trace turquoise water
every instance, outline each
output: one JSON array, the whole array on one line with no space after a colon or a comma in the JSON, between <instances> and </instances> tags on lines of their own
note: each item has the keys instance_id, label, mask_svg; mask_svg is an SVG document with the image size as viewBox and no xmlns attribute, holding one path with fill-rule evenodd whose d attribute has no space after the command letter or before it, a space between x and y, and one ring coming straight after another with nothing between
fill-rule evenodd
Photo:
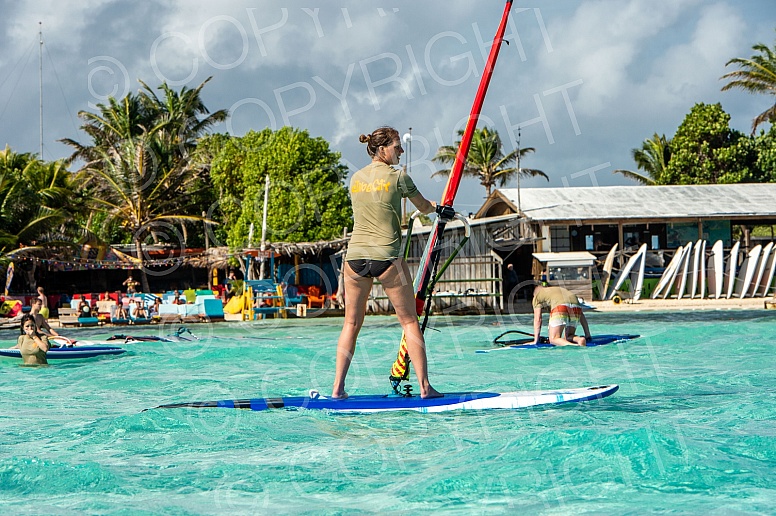
<instances>
[{"instance_id":1,"label":"turquoise water","mask_svg":"<svg viewBox=\"0 0 776 516\"><path fill-rule=\"evenodd\" d=\"M616 514L654 512L705 513L771 513L776 505L776 424L775 368L776 312L717 311L713 312L588 314L593 333L641 333L639 341L585 349L518 350L475 355L505 329L530 330L530 316L431 318L436 331L427 331L432 384L444 391L545 389L619 383L620 391L607 399L582 404L513 411L340 415L310 411L144 410L161 404L187 401L305 394L312 388L329 392L340 319L287 320L188 326L204 340L194 344L131 344L132 354L76 361L56 361L46 368L24 368L14 359L0 358L0 389L5 396L0 413L0 511L4 513L69 514L357 513L405 510L456 513ZM350 394L385 393L388 370L395 355L399 333L393 317L369 317L366 322L347 384ZM122 329L69 330L69 335L83 338L104 338ZM175 328L136 328L138 334L166 334ZM0 332L1 347L15 343L16 332Z\"/></svg>"}]
</instances>

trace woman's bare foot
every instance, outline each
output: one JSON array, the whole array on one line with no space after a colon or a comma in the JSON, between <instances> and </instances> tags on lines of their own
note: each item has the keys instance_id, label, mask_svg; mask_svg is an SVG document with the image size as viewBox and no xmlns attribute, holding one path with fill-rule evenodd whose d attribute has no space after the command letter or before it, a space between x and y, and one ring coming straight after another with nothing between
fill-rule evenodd
<instances>
[{"instance_id":1,"label":"woman's bare foot","mask_svg":"<svg viewBox=\"0 0 776 516\"><path fill-rule=\"evenodd\" d=\"M433 388L434 387L429 386L425 393L421 392L421 398L425 399L438 398L442 397L445 395L444 394L437 391Z\"/></svg>"},{"instance_id":2,"label":"woman's bare foot","mask_svg":"<svg viewBox=\"0 0 776 516\"><path fill-rule=\"evenodd\" d=\"M343 400L348 398L348 393L344 391L340 393L332 393L332 394L331 398L334 399L339 400Z\"/></svg>"}]
</instances>

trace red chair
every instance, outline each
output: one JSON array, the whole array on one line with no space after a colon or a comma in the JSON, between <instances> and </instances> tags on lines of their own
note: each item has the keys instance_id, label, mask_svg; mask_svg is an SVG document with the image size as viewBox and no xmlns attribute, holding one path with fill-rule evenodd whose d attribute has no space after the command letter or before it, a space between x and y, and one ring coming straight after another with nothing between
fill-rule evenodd
<instances>
[{"instance_id":1,"label":"red chair","mask_svg":"<svg viewBox=\"0 0 776 516\"><path fill-rule=\"evenodd\" d=\"M314 308L316 307L323 308L325 303L326 297L321 291L319 287L313 285L308 287L307 292L307 300L308 308Z\"/></svg>"}]
</instances>

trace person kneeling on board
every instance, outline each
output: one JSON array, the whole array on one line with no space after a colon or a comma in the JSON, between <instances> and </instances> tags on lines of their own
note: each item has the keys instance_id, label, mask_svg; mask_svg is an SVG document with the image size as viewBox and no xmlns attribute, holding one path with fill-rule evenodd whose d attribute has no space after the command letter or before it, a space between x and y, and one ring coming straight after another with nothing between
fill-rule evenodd
<instances>
[{"instance_id":1,"label":"person kneeling on board","mask_svg":"<svg viewBox=\"0 0 776 516\"><path fill-rule=\"evenodd\" d=\"M43 365L47 364L46 354L50 348L46 335L39 332L37 328L34 316L30 314L25 314L21 320L21 334L17 340L17 344L11 349L20 349L24 365Z\"/></svg>"},{"instance_id":2,"label":"person kneeling on board","mask_svg":"<svg viewBox=\"0 0 776 516\"><path fill-rule=\"evenodd\" d=\"M577 296L565 288L549 286L546 282L535 287L533 298L534 316L534 345L539 343L542 324L542 312L544 308L548 308L550 312L548 328L549 343L556 346L584 346L591 337L588 325ZM576 336L576 326L581 322L585 337Z\"/></svg>"}]
</instances>

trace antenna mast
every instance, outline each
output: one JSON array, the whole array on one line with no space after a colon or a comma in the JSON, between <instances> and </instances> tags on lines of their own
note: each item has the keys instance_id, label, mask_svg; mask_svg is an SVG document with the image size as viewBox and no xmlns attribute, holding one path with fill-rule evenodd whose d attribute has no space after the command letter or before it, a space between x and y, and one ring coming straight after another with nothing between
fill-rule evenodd
<instances>
[{"instance_id":1,"label":"antenna mast","mask_svg":"<svg viewBox=\"0 0 776 516\"><path fill-rule=\"evenodd\" d=\"M43 64L42 57L43 48L42 29L42 22L39 22L39 124L40 128L39 137L39 156L42 161L43 159L43 79L42 68Z\"/></svg>"},{"instance_id":2,"label":"antenna mast","mask_svg":"<svg viewBox=\"0 0 776 516\"><path fill-rule=\"evenodd\" d=\"M520 162L520 145L521 133L521 129L518 125L517 151L517 189L518 215L522 217L521 203L520 192L520 177L521 173Z\"/></svg>"}]
</instances>

